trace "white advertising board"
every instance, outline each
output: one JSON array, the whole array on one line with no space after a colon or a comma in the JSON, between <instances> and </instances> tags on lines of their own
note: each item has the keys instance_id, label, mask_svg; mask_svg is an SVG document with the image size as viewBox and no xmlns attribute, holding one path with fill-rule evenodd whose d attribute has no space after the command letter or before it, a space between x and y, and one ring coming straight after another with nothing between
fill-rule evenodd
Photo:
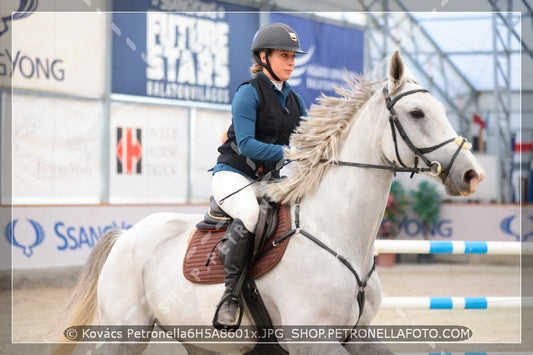
<instances>
[{"instance_id":1,"label":"white advertising board","mask_svg":"<svg viewBox=\"0 0 533 355\"><path fill-rule=\"evenodd\" d=\"M102 133L101 120L103 109L99 101L74 100L25 95L15 95L12 99L12 176L13 204L46 203L50 204L67 203L99 203L101 188L101 161Z\"/></svg>"},{"instance_id":2,"label":"white advertising board","mask_svg":"<svg viewBox=\"0 0 533 355\"><path fill-rule=\"evenodd\" d=\"M195 116L193 123L193 150L191 166L192 173L191 190L191 202L196 203L200 203L208 201L211 194L211 187L212 173L208 171L215 165L219 154L217 149L222 143L225 138L226 132L231 122L231 111L219 111L197 110Z\"/></svg>"},{"instance_id":3,"label":"white advertising board","mask_svg":"<svg viewBox=\"0 0 533 355\"><path fill-rule=\"evenodd\" d=\"M11 119L4 119L4 117L9 117L11 114L11 95L7 93L3 93L0 98L2 111L1 110L0 135L0 162L1 166L0 171L0 184L1 182L0 191L1 192L0 199L0 204L8 204L12 203L11 196L12 192L11 187L11 164L12 130Z\"/></svg>"},{"instance_id":4,"label":"white advertising board","mask_svg":"<svg viewBox=\"0 0 533 355\"><path fill-rule=\"evenodd\" d=\"M445 203L441 207L439 221L430 228L428 237L432 240L463 240L486 241L513 241L526 240L533 241L533 211L524 209L521 216L520 205L510 204ZM407 213L400 223L397 239L424 239L424 227L409 207ZM523 234L520 238L521 230Z\"/></svg>"},{"instance_id":5,"label":"white advertising board","mask_svg":"<svg viewBox=\"0 0 533 355\"><path fill-rule=\"evenodd\" d=\"M127 229L147 215L159 212L200 213L199 220L208 207L204 206L155 206L50 206L46 207L34 206L17 206L13 208L12 220L9 220L10 212L9 207L0 207L1 215L0 219L3 236L0 241L2 253L11 252L12 258L12 268L19 269L69 266L83 265L96 243L105 232L113 228ZM11 267L3 254L0 263L0 269L6 269Z\"/></svg>"},{"instance_id":6,"label":"white advertising board","mask_svg":"<svg viewBox=\"0 0 533 355\"><path fill-rule=\"evenodd\" d=\"M0 207L0 227L4 235L0 240L0 252L4 253L0 259L0 269L6 269L10 267L5 254L11 252L14 268L37 268L82 265L85 261L95 244L105 232L112 228L127 229L147 215L157 212L198 213L199 221L207 210L207 205L178 205L114 206L14 206L12 220L9 207ZM518 205L481 204L442 204L441 220L430 233L430 239L447 240L518 241L522 226L522 240L533 242L533 211L524 209L521 217ZM423 239L422 227L415 218L407 217L403 222L400 239Z\"/></svg>"},{"instance_id":7,"label":"white advertising board","mask_svg":"<svg viewBox=\"0 0 533 355\"><path fill-rule=\"evenodd\" d=\"M22 18L16 20L11 23L12 48L3 48L0 67L0 85L8 88L12 84L15 89L35 90L98 98L103 96L105 84L105 54L108 38L106 34L106 18L108 14L92 12L33 12Z\"/></svg>"},{"instance_id":8,"label":"white advertising board","mask_svg":"<svg viewBox=\"0 0 533 355\"><path fill-rule=\"evenodd\" d=\"M188 125L188 109L179 107L164 107L114 102L111 107L110 172L110 203L186 203L189 140Z\"/></svg>"}]
</instances>

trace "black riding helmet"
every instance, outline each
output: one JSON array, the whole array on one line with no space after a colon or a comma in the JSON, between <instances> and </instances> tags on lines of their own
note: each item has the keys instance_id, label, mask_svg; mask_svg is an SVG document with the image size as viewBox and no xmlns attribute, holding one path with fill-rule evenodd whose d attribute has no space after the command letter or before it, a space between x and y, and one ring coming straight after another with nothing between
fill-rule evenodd
<instances>
[{"instance_id":1,"label":"black riding helmet","mask_svg":"<svg viewBox=\"0 0 533 355\"><path fill-rule=\"evenodd\" d=\"M281 81L275 74L271 68L268 57L266 57L266 63L261 61L259 54L262 50L269 49L274 49L290 51L303 54L307 53L301 49L298 36L294 30L288 25L280 23L274 23L263 26L255 35L252 42L251 51L255 61L267 69L275 80Z\"/></svg>"}]
</instances>

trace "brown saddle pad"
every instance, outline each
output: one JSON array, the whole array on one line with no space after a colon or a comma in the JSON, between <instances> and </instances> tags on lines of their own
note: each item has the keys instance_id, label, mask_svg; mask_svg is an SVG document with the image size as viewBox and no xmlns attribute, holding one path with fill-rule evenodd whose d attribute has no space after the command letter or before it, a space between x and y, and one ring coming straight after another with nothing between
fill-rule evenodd
<instances>
[{"instance_id":1,"label":"brown saddle pad","mask_svg":"<svg viewBox=\"0 0 533 355\"><path fill-rule=\"evenodd\" d=\"M209 254L215 245L225 235L225 230L205 230L201 231L196 229L189 243L183 264L183 272L186 278L192 282L207 284L224 283L225 272L223 264L218 257L218 246L215 248L208 266L206 264ZM281 259L286 249L290 238L286 238L280 243L269 251L253 265L249 273L255 278L260 277L273 268ZM286 205L282 205L279 210L278 225L274 234L266 240L263 246L263 250L272 246L272 242L289 231L291 227L290 206Z\"/></svg>"}]
</instances>

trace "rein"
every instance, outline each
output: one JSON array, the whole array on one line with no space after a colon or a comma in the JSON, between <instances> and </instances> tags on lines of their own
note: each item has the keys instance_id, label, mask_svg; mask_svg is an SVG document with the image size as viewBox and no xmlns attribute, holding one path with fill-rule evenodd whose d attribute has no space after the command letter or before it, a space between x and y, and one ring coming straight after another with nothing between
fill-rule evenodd
<instances>
[{"instance_id":1,"label":"rein","mask_svg":"<svg viewBox=\"0 0 533 355\"><path fill-rule=\"evenodd\" d=\"M405 131L394 109L394 105L403 97L419 92L424 93L430 92L425 89L417 89L404 92L391 99L389 95L386 86L383 90L386 106L389 112L389 122L391 129L391 133L394 144L396 156L400 166L397 165L395 160L394 165L383 165L341 161L331 161L324 159L319 161L323 163L330 163L334 165L364 168L388 170L392 171L395 176L398 172L402 173L406 172L411 174L411 178L416 174L426 172L433 176L440 176L444 184L453 164L455 161L461 149L470 149L471 146L465 137L457 137L449 139L430 147L423 148L419 148L415 146ZM431 161L424 155L438 149L452 142L456 142L458 147L448 164L443 168L438 161ZM414 167L407 166L402 160L399 153L397 135L396 131L410 149L415 155ZM418 167L418 162L420 158L428 167Z\"/></svg>"}]
</instances>

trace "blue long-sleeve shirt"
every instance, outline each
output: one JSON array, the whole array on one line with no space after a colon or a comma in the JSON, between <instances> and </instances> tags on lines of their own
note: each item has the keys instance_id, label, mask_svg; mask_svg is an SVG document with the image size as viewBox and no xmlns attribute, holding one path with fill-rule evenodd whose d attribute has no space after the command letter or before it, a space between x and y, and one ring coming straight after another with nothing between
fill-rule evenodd
<instances>
[{"instance_id":1,"label":"blue long-sleeve shirt","mask_svg":"<svg viewBox=\"0 0 533 355\"><path fill-rule=\"evenodd\" d=\"M254 159L266 161L279 161L283 159L283 145L265 143L255 139L255 133L257 113L257 108L259 104L259 99L257 91L252 84L245 84L239 88L234 97L232 104L233 121L237 143L240 153L245 156ZM280 92L272 82L272 86L283 107L286 107L287 98L291 89L288 83L284 82ZM235 168L223 163L219 163L213 169L213 173L223 170L228 170L243 173ZM300 107L302 116L307 116L307 113L304 102L300 95L296 94ZM257 75L265 75L262 72Z\"/></svg>"}]
</instances>

